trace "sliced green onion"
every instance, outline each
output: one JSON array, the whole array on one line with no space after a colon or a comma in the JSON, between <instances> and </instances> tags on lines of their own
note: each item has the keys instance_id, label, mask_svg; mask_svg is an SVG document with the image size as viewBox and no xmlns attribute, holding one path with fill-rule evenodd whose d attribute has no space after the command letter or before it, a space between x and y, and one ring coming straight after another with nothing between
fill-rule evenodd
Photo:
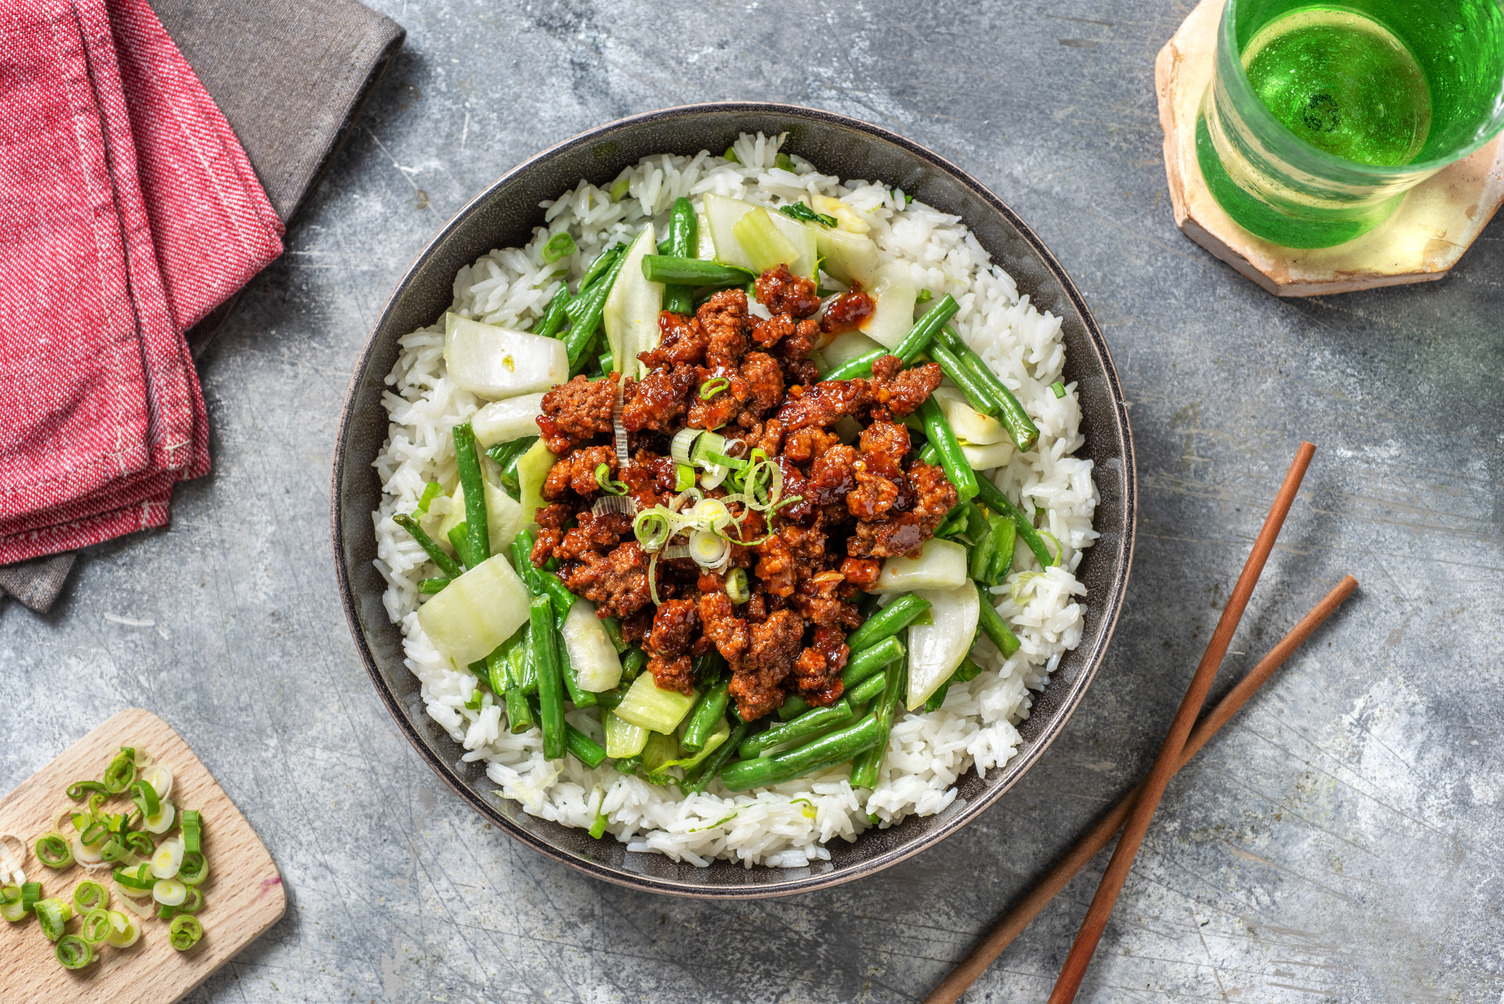
<instances>
[{"instance_id":1,"label":"sliced green onion","mask_svg":"<svg viewBox=\"0 0 1504 1004\"><path fill-rule=\"evenodd\" d=\"M732 457L720 452L711 451L707 453L706 459L719 466L725 466L729 467L733 470L740 470L745 469L748 465L748 461Z\"/></svg>"},{"instance_id":2,"label":"sliced green onion","mask_svg":"<svg viewBox=\"0 0 1504 1004\"><path fill-rule=\"evenodd\" d=\"M173 879L179 874L185 851L183 844L177 840L165 840L156 850L151 859L150 868L153 876L162 880Z\"/></svg>"},{"instance_id":3,"label":"sliced green onion","mask_svg":"<svg viewBox=\"0 0 1504 1004\"><path fill-rule=\"evenodd\" d=\"M837 218L817 212L801 201L794 204L778 207L780 212L794 219L804 222L817 223L828 229L837 227L838 223Z\"/></svg>"},{"instance_id":4,"label":"sliced green onion","mask_svg":"<svg viewBox=\"0 0 1504 1004\"><path fill-rule=\"evenodd\" d=\"M692 428L685 428L676 433L671 442L670 455L676 464L688 465L693 463L693 449L695 442L701 435L705 434L705 430Z\"/></svg>"},{"instance_id":5,"label":"sliced green onion","mask_svg":"<svg viewBox=\"0 0 1504 1004\"><path fill-rule=\"evenodd\" d=\"M103 775L104 789L110 794L118 794L123 792L135 781L137 772L134 748L122 747L120 752L110 762Z\"/></svg>"},{"instance_id":6,"label":"sliced green onion","mask_svg":"<svg viewBox=\"0 0 1504 1004\"><path fill-rule=\"evenodd\" d=\"M43 865L53 869L61 869L70 866L75 860L69 840L59 833L49 832L37 838L34 845L34 851L37 858Z\"/></svg>"},{"instance_id":7,"label":"sliced green onion","mask_svg":"<svg viewBox=\"0 0 1504 1004\"><path fill-rule=\"evenodd\" d=\"M169 940L173 948L181 952L190 950L200 941L203 935L203 929L201 924L195 917L188 915L181 915L173 919L169 928Z\"/></svg>"},{"instance_id":8,"label":"sliced green onion","mask_svg":"<svg viewBox=\"0 0 1504 1004\"><path fill-rule=\"evenodd\" d=\"M427 514L430 503L442 493L442 487L438 482L430 481L426 485L424 490L414 510L414 518L419 517Z\"/></svg>"},{"instance_id":9,"label":"sliced green onion","mask_svg":"<svg viewBox=\"0 0 1504 1004\"><path fill-rule=\"evenodd\" d=\"M696 476L695 468L688 464L681 463L676 465L676 491L682 492L694 487Z\"/></svg>"},{"instance_id":10,"label":"sliced green onion","mask_svg":"<svg viewBox=\"0 0 1504 1004\"><path fill-rule=\"evenodd\" d=\"M185 810L182 814L181 820L182 836L184 850L188 853L197 853L201 850L202 830L202 820L198 810Z\"/></svg>"},{"instance_id":11,"label":"sliced green onion","mask_svg":"<svg viewBox=\"0 0 1504 1004\"><path fill-rule=\"evenodd\" d=\"M70 905L55 896L35 901L32 911L37 917L44 935L50 941L56 942L65 932L65 924L73 917L73 911Z\"/></svg>"},{"instance_id":12,"label":"sliced green onion","mask_svg":"<svg viewBox=\"0 0 1504 1004\"><path fill-rule=\"evenodd\" d=\"M1047 567L1060 565L1063 552L1063 547L1058 539L1050 531L1040 530L1039 533L1041 537L1047 538L1056 546L1051 561Z\"/></svg>"},{"instance_id":13,"label":"sliced green onion","mask_svg":"<svg viewBox=\"0 0 1504 1004\"><path fill-rule=\"evenodd\" d=\"M113 876L115 884L125 892L135 894L141 894L151 891L156 881L150 874L149 865L142 864L133 868L118 867L114 869Z\"/></svg>"},{"instance_id":14,"label":"sliced green onion","mask_svg":"<svg viewBox=\"0 0 1504 1004\"><path fill-rule=\"evenodd\" d=\"M81 969L94 961L93 947L85 939L75 935L64 935L56 939L55 957L62 967L69 970Z\"/></svg>"},{"instance_id":15,"label":"sliced green onion","mask_svg":"<svg viewBox=\"0 0 1504 1004\"><path fill-rule=\"evenodd\" d=\"M704 400L709 400L728 389L731 385L730 379L725 377L717 377L705 382L699 390L699 399Z\"/></svg>"},{"instance_id":16,"label":"sliced green onion","mask_svg":"<svg viewBox=\"0 0 1504 1004\"><path fill-rule=\"evenodd\" d=\"M109 911L103 908L94 908L83 915L80 928L80 935L90 946L105 941L111 931Z\"/></svg>"},{"instance_id":17,"label":"sliced green onion","mask_svg":"<svg viewBox=\"0 0 1504 1004\"><path fill-rule=\"evenodd\" d=\"M689 556L702 568L713 568L723 562L729 554L729 543L709 530L699 530L689 535Z\"/></svg>"},{"instance_id":18,"label":"sliced green onion","mask_svg":"<svg viewBox=\"0 0 1504 1004\"><path fill-rule=\"evenodd\" d=\"M90 880L84 880L75 887L72 897L74 908L80 912L88 912L100 908L109 906L110 894L107 888L101 884Z\"/></svg>"},{"instance_id":19,"label":"sliced green onion","mask_svg":"<svg viewBox=\"0 0 1504 1004\"><path fill-rule=\"evenodd\" d=\"M633 524L634 534L640 545L646 550L653 552L658 550L667 542L673 531L667 516L656 507L639 513L634 519Z\"/></svg>"},{"instance_id":20,"label":"sliced green onion","mask_svg":"<svg viewBox=\"0 0 1504 1004\"><path fill-rule=\"evenodd\" d=\"M1056 381L1050 388L1057 399L1063 398L1066 394L1066 390L1062 381Z\"/></svg>"},{"instance_id":21,"label":"sliced green onion","mask_svg":"<svg viewBox=\"0 0 1504 1004\"><path fill-rule=\"evenodd\" d=\"M25 918L27 911L22 899L22 893L20 887L13 885L8 885L0 889L0 917L11 923L19 922Z\"/></svg>"},{"instance_id":22,"label":"sliced green onion","mask_svg":"<svg viewBox=\"0 0 1504 1004\"><path fill-rule=\"evenodd\" d=\"M790 156L785 153L780 152L775 157L775 166L792 173L795 169L795 165Z\"/></svg>"},{"instance_id":23,"label":"sliced green onion","mask_svg":"<svg viewBox=\"0 0 1504 1004\"><path fill-rule=\"evenodd\" d=\"M154 815L146 816L143 825L143 829L150 833L157 834L165 833L172 828L176 812L174 805L170 800L163 800L160 804L160 811Z\"/></svg>"},{"instance_id":24,"label":"sliced green onion","mask_svg":"<svg viewBox=\"0 0 1504 1004\"><path fill-rule=\"evenodd\" d=\"M562 231L552 236L542 249L542 258L545 263L551 264L571 255L576 251L576 243L567 231Z\"/></svg>"},{"instance_id":25,"label":"sliced green onion","mask_svg":"<svg viewBox=\"0 0 1504 1004\"><path fill-rule=\"evenodd\" d=\"M724 159L733 163L740 163L739 159L734 150L734 145L727 147L723 155Z\"/></svg>"},{"instance_id":26,"label":"sliced green onion","mask_svg":"<svg viewBox=\"0 0 1504 1004\"><path fill-rule=\"evenodd\" d=\"M188 885L193 886L199 885L207 878L209 870L205 856L201 852L185 851L177 876L178 880Z\"/></svg>"},{"instance_id":27,"label":"sliced green onion","mask_svg":"<svg viewBox=\"0 0 1504 1004\"><path fill-rule=\"evenodd\" d=\"M122 912L116 911L109 911L111 930L107 937L107 942L114 947L125 948L135 944L140 935L139 926Z\"/></svg>"},{"instance_id":28,"label":"sliced green onion","mask_svg":"<svg viewBox=\"0 0 1504 1004\"><path fill-rule=\"evenodd\" d=\"M750 598L750 593L748 587L748 578L746 570L742 568L735 568L728 575L726 581L726 593L733 603L739 605L747 602Z\"/></svg>"},{"instance_id":29,"label":"sliced green onion","mask_svg":"<svg viewBox=\"0 0 1504 1004\"><path fill-rule=\"evenodd\" d=\"M152 897L158 903L164 906L176 907L182 904L187 898L187 885L177 879L164 879L155 882L152 888Z\"/></svg>"},{"instance_id":30,"label":"sliced green onion","mask_svg":"<svg viewBox=\"0 0 1504 1004\"><path fill-rule=\"evenodd\" d=\"M88 793L111 794L102 782L91 780L83 780L68 786L66 793L69 798L78 801L84 799Z\"/></svg>"},{"instance_id":31,"label":"sliced green onion","mask_svg":"<svg viewBox=\"0 0 1504 1004\"><path fill-rule=\"evenodd\" d=\"M609 464L601 463L595 468L595 479L601 490L611 495L624 495L628 489L627 485L620 481L612 481Z\"/></svg>"},{"instance_id":32,"label":"sliced green onion","mask_svg":"<svg viewBox=\"0 0 1504 1004\"><path fill-rule=\"evenodd\" d=\"M155 788L148 782L144 780L138 780L131 785L132 800L141 812L142 816L148 818L158 815L161 803Z\"/></svg>"}]
</instances>

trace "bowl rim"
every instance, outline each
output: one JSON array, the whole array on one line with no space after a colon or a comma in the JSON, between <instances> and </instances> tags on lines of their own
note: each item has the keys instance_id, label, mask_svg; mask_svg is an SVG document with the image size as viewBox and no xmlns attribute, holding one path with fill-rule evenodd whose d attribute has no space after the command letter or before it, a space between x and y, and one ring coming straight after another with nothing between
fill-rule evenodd
<instances>
[{"instance_id":1,"label":"bowl rim","mask_svg":"<svg viewBox=\"0 0 1504 1004\"><path fill-rule=\"evenodd\" d=\"M465 802L512 838L553 859L597 879L647 892L716 900L754 900L822 890L877 873L938 844L988 809L1035 764L1066 726L1103 662L1123 605L1133 558L1137 510L1136 457L1121 381L1102 332L1075 283L1037 234L1001 199L969 173L934 152L884 127L823 109L777 102L721 101L665 107L613 120L573 135L514 165L457 210L411 260L374 322L352 372L337 428L331 477L331 541L342 604L356 649L388 712L424 762ZM856 130L891 144L952 179L1005 219L1040 259L1079 315L1088 339L1102 360L1116 425L1121 431L1124 523L1103 611L1102 630L1054 717L1045 726L1033 747L1007 760L1010 777L969 801L964 809L913 840L850 866L747 886L706 886L615 868L564 852L536 833L515 824L457 775L408 721L406 711L386 683L362 629L343 552L345 531L339 492L346 470L345 442L362 378L378 348L378 335L407 291L419 266L502 187L561 154L632 126L699 115L737 113L776 115Z\"/></svg>"}]
</instances>

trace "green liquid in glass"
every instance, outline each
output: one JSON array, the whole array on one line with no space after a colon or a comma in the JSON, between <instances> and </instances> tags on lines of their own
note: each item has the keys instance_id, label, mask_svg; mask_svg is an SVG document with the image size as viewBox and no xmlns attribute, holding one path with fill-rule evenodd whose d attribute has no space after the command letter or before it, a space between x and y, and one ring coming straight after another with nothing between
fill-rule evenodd
<instances>
[{"instance_id":1,"label":"green liquid in glass","mask_svg":"<svg viewBox=\"0 0 1504 1004\"><path fill-rule=\"evenodd\" d=\"M1296 140L1352 163L1397 169L1455 156L1492 132L1488 125L1504 97L1504 0L1349 0L1342 4L1289 0L1237 0L1236 47L1252 92ZM1301 193L1299 183L1283 179L1289 195L1272 207L1234 180L1260 176L1259 169L1242 160L1223 165L1202 114L1195 125L1198 162L1211 193L1236 221L1255 234L1285 246L1310 248L1334 245L1361 235L1387 217L1403 198L1402 193L1375 203L1344 204Z\"/></svg>"},{"instance_id":2,"label":"green liquid in glass","mask_svg":"<svg viewBox=\"0 0 1504 1004\"><path fill-rule=\"evenodd\" d=\"M1288 13L1265 25L1245 47L1241 58L1250 83L1263 104L1300 139L1338 157L1367 164L1394 165L1409 163L1424 145L1430 128L1431 106L1429 88L1416 59L1399 39L1378 22L1349 9L1317 7Z\"/></svg>"}]
</instances>

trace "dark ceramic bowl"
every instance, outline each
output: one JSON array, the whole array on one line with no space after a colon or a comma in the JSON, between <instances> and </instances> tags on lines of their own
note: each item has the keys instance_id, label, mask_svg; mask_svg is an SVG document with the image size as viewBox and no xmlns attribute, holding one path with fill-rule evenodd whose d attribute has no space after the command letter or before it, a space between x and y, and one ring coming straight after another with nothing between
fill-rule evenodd
<instances>
[{"instance_id":1,"label":"dark ceramic bowl","mask_svg":"<svg viewBox=\"0 0 1504 1004\"><path fill-rule=\"evenodd\" d=\"M509 171L458 213L419 255L385 306L355 370L339 429L332 488L332 524L339 584L357 649L397 724L436 773L486 818L525 844L596 877L654 892L721 898L768 897L829 887L875 872L930 847L986 810L1041 757L1077 705L1102 660L1122 603L1130 566L1135 520L1135 459L1119 381L1105 342L1074 284L1031 228L985 187L942 158L891 132L832 113L792 106L741 103L700 105L663 110L611 123L566 141ZM400 336L434 322L450 304L455 272L494 248L523 245L543 219L539 201L556 197L583 178L602 185L647 154L724 150L740 132L788 133L786 149L810 159L822 172L848 178L882 179L940 210L958 215L1037 307L1062 317L1067 354L1065 379L1078 381L1086 442L1101 500L1094 520L1101 539L1085 553L1077 573L1087 588L1085 629L1079 647L1067 655L1020 730L1024 741L1014 758L982 779L969 770L959 782L959 796L945 812L830 844L831 860L800 868L745 867L722 861L701 869L657 855L627 852L624 844L529 816L515 802L498 799L480 764L460 762L463 751L425 712L417 681L404 666L399 629L390 622L382 605L384 581L373 565L376 549L371 514L379 505L382 489L372 463L387 436L387 416L381 402L384 377L394 365Z\"/></svg>"}]
</instances>

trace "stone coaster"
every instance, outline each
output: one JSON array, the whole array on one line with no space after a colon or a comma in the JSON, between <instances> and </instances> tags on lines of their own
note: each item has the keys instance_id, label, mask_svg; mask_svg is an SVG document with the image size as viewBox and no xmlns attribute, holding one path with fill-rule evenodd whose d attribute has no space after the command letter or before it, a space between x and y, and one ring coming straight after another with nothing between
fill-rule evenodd
<instances>
[{"instance_id":1,"label":"stone coaster","mask_svg":"<svg viewBox=\"0 0 1504 1004\"><path fill-rule=\"evenodd\" d=\"M1276 296L1310 296L1439 279L1456 263L1504 201L1504 142L1498 139L1414 187L1391 217L1365 235L1332 248L1304 250L1285 248L1256 237L1237 225L1215 201L1202 180L1195 150L1195 121L1200 104L1211 79L1215 41L1225 0L1202 0L1157 57L1155 74L1169 193L1177 225L1189 238Z\"/></svg>"}]
</instances>

